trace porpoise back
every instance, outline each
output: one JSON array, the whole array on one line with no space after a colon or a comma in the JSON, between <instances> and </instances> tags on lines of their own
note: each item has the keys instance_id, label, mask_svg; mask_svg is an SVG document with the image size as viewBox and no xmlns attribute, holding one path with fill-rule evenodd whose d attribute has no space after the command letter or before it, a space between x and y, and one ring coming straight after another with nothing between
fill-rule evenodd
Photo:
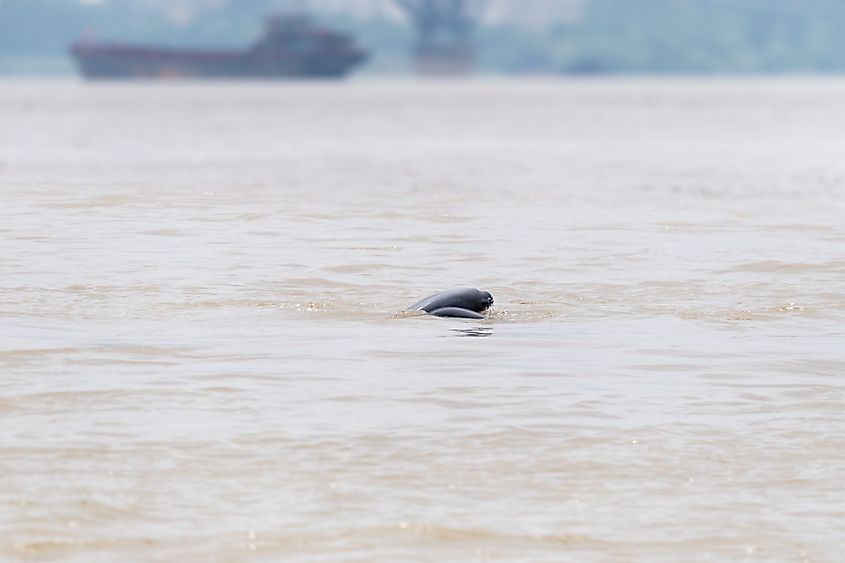
<instances>
[{"instance_id":1,"label":"porpoise back","mask_svg":"<svg viewBox=\"0 0 845 563\"><path fill-rule=\"evenodd\" d=\"M430 296L412 305L409 309L414 310L422 310L431 315L445 317L471 318L476 319L484 318L481 313L493 306L494 300L489 292L473 288L457 288Z\"/></svg>"}]
</instances>

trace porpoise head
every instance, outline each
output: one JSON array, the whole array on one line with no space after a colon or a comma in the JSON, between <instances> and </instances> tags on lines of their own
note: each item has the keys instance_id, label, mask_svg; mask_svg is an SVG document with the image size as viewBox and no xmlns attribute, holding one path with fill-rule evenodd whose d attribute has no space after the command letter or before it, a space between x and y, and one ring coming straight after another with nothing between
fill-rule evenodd
<instances>
[{"instance_id":1,"label":"porpoise head","mask_svg":"<svg viewBox=\"0 0 845 563\"><path fill-rule=\"evenodd\" d=\"M482 290L479 291L482 302L482 305L480 311L486 310L493 306L494 303L494 299L490 292Z\"/></svg>"}]
</instances>

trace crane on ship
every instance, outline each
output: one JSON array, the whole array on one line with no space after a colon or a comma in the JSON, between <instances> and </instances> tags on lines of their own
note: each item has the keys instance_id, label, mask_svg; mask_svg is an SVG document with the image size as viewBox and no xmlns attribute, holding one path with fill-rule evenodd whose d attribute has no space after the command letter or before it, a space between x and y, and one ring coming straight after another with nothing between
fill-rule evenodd
<instances>
[{"instance_id":1,"label":"crane on ship","mask_svg":"<svg viewBox=\"0 0 845 563\"><path fill-rule=\"evenodd\" d=\"M473 32L489 4L489 0L395 0L395 4L399 7L416 30L417 36L413 49L413 55L417 70L424 74L445 74L456 75L465 74L471 71L475 62Z\"/></svg>"}]
</instances>

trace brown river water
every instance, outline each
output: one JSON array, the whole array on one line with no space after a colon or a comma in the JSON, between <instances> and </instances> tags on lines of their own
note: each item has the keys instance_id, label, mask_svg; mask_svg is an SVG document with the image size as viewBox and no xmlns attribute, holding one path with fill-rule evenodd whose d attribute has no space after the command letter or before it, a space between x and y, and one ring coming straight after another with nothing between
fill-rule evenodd
<instances>
[{"instance_id":1,"label":"brown river water","mask_svg":"<svg viewBox=\"0 0 845 563\"><path fill-rule=\"evenodd\" d=\"M793 79L714 80L462 81L436 82L85 84L74 81L0 81L0 560L86 562L179 561L317 561L838 562L845 559L845 80ZM430 293L459 285L491 290L497 305L482 322L403 315L402 309Z\"/></svg>"}]
</instances>

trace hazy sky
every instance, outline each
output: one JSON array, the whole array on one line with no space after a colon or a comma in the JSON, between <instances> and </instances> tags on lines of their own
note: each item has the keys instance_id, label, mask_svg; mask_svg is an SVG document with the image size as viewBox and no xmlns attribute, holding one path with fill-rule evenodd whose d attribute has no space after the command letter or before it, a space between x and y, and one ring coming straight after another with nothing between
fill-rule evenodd
<instances>
[{"instance_id":1,"label":"hazy sky","mask_svg":"<svg viewBox=\"0 0 845 563\"><path fill-rule=\"evenodd\" d=\"M507 21L532 27L541 27L552 21L567 21L577 18L581 5L587 0L469 0L488 3L485 20L491 22ZM264 0L269 10L308 10L350 14L363 18L385 16L399 20L403 18L401 12L391 0ZM237 4L236 0L134 0L147 4L150 8L161 12L170 20L186 23L191 20L194 14L206 10L213 10L225 5ZM84 4L100 4L115 0L75 0Z\"/></svg>"}]
</instances>

